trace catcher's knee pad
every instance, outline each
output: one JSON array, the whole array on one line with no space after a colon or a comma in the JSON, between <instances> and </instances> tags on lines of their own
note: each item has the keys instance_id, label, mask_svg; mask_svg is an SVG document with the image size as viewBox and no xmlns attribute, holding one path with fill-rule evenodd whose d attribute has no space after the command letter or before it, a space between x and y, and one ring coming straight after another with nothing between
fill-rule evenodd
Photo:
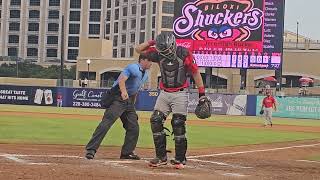
<instances>
[{"instance_id":1,"label":"catcher's knee pad","mask_svg":"<svg viewBox=\"0 0 320 180\"><path fill-rule=\"evenodd\" d=\"M151 127L153 133L159 132L163 131L164 127L163 126L164 121L166 118L166 116L162 112L155 110L152 115L150 119Z\"/></svg>"},{"instance_id":2,"label":"catcher's knee pad","mask_svg":"<svg viewBox=\"0 0 320 180\"><path fill-rule=\"evenodd\" d=\"M173 130L174 135L176 136L180 136L185 134L186 132L185 123L186 119L186 115L180 114L173 114L173 117L171 123Z\"/></svg>"}]
</instances>

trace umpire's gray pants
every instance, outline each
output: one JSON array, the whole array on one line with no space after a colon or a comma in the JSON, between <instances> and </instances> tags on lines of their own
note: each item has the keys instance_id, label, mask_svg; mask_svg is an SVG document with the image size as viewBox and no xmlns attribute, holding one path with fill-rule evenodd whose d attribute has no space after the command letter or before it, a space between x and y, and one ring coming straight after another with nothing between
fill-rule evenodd
<instances>
[{"instance_id":1,"label":"umpire's gray pants","mask_svg":"<svg viewBox=\"0 0 320 180\"><path fill-rule=\"evenodd\" d=\"M97 151L103 139L109 130L116 120L120 117L123 124L123 127L126 131L124 142L122 147L121 154L125 155L129 154L133 152L136 146L138 140L139 134L139 130L138 117L134 106L134 102L133 98L128 99L130 100L123 101L120 96L117 96L114 101L111 105L110 108L105 111L102 120L96 129L86 147L86 150L93 150Z\"/></svg>"}]
</instances>

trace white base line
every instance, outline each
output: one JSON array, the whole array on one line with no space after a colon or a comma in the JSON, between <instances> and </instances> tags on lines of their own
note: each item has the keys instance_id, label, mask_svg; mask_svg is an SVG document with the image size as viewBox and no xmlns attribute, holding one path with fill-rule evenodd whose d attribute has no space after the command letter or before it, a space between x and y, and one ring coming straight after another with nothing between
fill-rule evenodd
<instances>
[{"instance_id":1,"label":"white base line","mask_svg":"<svg viewBox=\"0 0 320 180\"><path fill-rule=\"evenodd\" d=\"M200 162L207 163L215 164L219 165L232 167L235 168L248 169L253 167L248 167L236 165L229 164L221 162L211 161L202 160L194 159L188 159L188 161Z\"/></svg>"},{"instance_id":2,"label":"white base line","mask_svg":"<svg viewBox=\"0 0 320 180\"><path fill-rule=\"evenodd\" d=\"M278 148L266 149L256 150L246 151L234 152L224 153L212 154L206 155L190 156L186 158L193 158L210 157L226 155L244 154L246 153L263 152L272 151L288 149L296 148L311 147L320 145L320 143L316 143L318 144L303 145L293 146Z\"/></svg>"},{"instance_id":3,"label":"white base line","mask_svg":"<svg viewBox=\"0 0 320 180\"><path fill-rule=\"evenodd\" d=\"M305 160L295 160L301 162L315 163L320 163L319 161L315 161Z\"/></svg>"}]
</instances>

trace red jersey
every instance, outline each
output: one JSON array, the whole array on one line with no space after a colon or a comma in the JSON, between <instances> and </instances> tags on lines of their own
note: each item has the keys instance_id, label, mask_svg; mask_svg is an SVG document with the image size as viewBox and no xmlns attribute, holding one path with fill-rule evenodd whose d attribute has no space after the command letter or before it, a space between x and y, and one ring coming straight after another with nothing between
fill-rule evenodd
<instances>
[{"instance_id":1,"label":"red jersey","mask_svg":"<svg viewBox=\"0 0 320 180\"><path fill-rule=\"evenodd\" d=\"M272 108L276 101L274 97L272 96L267 97L269 96L265 97L263 100L263 103L264 107L268 108Z\"/></svg>"},{"instance_id":2,"label":"red jersey","mask_svg":"<svg viewBox=\"0 0 320 180\"><path fill-rule=\"evenodd\" d=\"M192 54L188 49L189 53L188 56L186 56L184 60L184 64L186 68L189 72L193 74L197 72L198 71L198 67L197 64L194 63L193 59L194 59ZM160 57L160 56L157 51L155 47L149 47L146 51L146 53L150 53L152 55L150 56L149 56L153 63L154 62L159 63ZM162 81L160 81L160 89L164 89L166 91L171 92L175 92L181 90L179 89L187 88L189 85L190 84L186 81L181 87L173 88L168 88L164 87L164 85Z\"/></svg>"}]
</instances>

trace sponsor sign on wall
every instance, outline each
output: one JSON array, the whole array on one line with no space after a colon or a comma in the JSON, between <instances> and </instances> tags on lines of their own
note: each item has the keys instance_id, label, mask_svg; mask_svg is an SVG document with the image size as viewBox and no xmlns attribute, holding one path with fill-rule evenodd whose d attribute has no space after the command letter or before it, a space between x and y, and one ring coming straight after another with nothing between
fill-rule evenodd
<instances>
[{"instance_id":1,"label":"sponsor sign on wall","mask_svg":"<svg viewBox=\"0 0 320 180\"><path fill-rule=\"evenodd\" d=\"M300 118L320 119L320 100L319 98L297 97L276 97L277 105L277 111L273 112L273 116L279 117ZM257 99L257 103L256 110L258 116L264 96L258 96Z\"/></svg>"}]
</instances>

